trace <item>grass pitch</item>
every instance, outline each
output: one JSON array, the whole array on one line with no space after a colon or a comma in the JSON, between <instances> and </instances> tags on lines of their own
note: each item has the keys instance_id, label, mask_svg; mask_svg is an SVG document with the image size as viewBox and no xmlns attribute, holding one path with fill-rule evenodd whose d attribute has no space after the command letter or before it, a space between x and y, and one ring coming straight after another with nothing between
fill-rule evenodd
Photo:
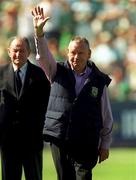
<instances>
[{"instance_id":1,"label":"grass pitch","mask_svg":"<svg viewBox=\"0 0 136 180\"><path fill-rule=\"evenodd\" d=\"M96 164L98 165L93 169L93 180L136 180L136 149L134 148L112 148L110 152L110 155L109 159L100 164ZM43 161L43 180L56 180L56 174L52 159L51 154L49 148L45 148L44 152ZM25 180L24 176L21 180ZM1 168L0 170L0 176L1 174ZM0 178L1 180L1 176Z\"/></svg>"},{"instance_id":2,"label":"grass pitch","mask_svg":"<svg viewBox=\"0 0 136 180\"><path fill-rule=\"evenodd\" d=\"M98 165L93 169L93 180L136 180L136 149L134 148L112 148L110 152L110 156L108 160L105 161L100 164L96 164ZM50 151L47 149L44 154L44 161L43 180L56 180L56 174L51 156Z\"/></svg>"}]
</instances>

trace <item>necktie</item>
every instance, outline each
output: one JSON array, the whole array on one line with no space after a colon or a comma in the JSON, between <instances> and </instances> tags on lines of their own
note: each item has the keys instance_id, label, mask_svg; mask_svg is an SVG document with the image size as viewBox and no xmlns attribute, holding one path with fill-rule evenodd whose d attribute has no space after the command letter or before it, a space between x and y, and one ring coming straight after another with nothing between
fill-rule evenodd
<instances>
[{"instance_id":1,"label":"necktie","mask_svg":"<svg viewBox=\"0 0 136 180\"><path fill-rule=\"evenodd\" d=\"M22 83L19 72L20 72L20 69L19 69L15 72L16 76L16 87L18 95L20 94L21 86L22 88Z\"/></svg>"}]
</instances>

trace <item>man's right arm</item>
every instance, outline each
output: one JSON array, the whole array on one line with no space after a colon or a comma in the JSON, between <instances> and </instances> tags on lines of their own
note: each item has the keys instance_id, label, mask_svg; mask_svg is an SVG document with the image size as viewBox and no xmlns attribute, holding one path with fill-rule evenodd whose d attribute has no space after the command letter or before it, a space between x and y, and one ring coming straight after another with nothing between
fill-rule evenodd
<instances>
[{"instance_id":1,"label":"man's right arm","mask_svg":"<svg viewBox=\"0 0 136 180\"><path fill-rule=\"evenodd\" d=\"M43 37L36 37L35 41L36 45L36 49L37 53L36 55L36 59L38 62L38 63L45 73L50 82L52 82L53 79L56 73L57 68L57 64L56 61L52 55L49 49L45 38Z\"/></svg>"},{"instance_id":2,"label":"man's right arm","mask_svg":"<svg viewBox=\"0 0 136 180\"><path fill-rule=\"evenodd\" d=\"M49 17L45 17L43 10L43 8L42 8L38 6L37 8L36 6L32 12L33 17L33 21L35 36L36 49L37 53L36 58L41 67L44 71L46 75L51 83L56 73L57 68L57 64L49 49L45 37L44 39L44 35L43 28L46 23L48 19L50 19Z\"/></svg>"}]
</instances>

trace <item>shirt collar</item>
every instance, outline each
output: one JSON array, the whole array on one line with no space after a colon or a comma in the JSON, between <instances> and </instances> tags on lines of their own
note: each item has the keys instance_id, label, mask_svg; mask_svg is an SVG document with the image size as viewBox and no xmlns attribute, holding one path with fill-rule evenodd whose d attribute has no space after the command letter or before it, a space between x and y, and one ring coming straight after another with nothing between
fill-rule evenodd
<instances>
[{"instance_id":1,"label":"shirt collar","mask_svg":"<svg viewBox=\"0 0 136 180\"><path fill-rule=\"evenodd\" d=\"M85 71L81 73L79 74L78 74L74 71L73 71L75 76L81 77L82 76L87 75L87 77L89 73L90 74L92 70L90 67L86 66L85 70L83 70Z\"/></svg>"},{"instance_id":2,"label":"shirt collar","mask_svg":"<svg viewBox=\"0 0 136 180\"><path fill-rule=\"evenodd\" d=\"M20 71L25 73L28 65L27 61L20 69ZM14 73L17 69L17 68L13 63L13 65Z\"/></svg>"}]
</instances>

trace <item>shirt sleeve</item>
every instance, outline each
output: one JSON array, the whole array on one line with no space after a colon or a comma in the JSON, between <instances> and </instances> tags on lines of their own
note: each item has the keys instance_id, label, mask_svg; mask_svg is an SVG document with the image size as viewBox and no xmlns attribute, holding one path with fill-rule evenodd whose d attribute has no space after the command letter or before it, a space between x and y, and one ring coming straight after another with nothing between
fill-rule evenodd
<instances>
[{"instance_id":1,"label":"shirt sleeve","mask_svg":"<svg viewBox=\"0 0 136 180\"><path fill-rule=\"evenodd\" d=\"M108 90L106 86L105 85L103 92L101 102L102 117L103 121L103 127L100 134L101 137L100 142L100 147L105 149L109 149L112 141L112 132L113 122L113 118L111 108L108 92Z\"/></svg>"},{"instance_id":2,"label":"shirt sleeve","mask_svg":"<svg viewBox=\"0 0 136 180\"><path fill-rule=\"evenodd\" d=\"M52 82L53 79L56 73L57 69L57 63L50 51L47 44L46 39L43 37L38 37L40 38L35 38L36 52L36 59L38 63L45 73L50 82Z\"/></svg>"}]
</instances>

